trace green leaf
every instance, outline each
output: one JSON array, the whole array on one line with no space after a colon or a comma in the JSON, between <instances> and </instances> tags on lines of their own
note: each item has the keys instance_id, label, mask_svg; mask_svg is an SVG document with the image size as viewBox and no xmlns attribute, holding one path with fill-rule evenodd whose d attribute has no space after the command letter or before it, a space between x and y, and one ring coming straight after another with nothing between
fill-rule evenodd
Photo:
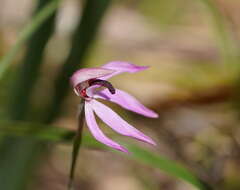
<instances>
[{"instance_id":1,"label":"green leaf","mask_svg":"<svg viewBox=\"0 0 240 190\"><path fill-rule=\"evenodd\" d=\"M144 149L132 144L126 144L125 142L125 145L132 154L131 154L130 158L137 161L152 167L157 168L166 173L172 176L183 180L193 185L198 189L203 190L209 189L211 188L206 185L198 178L194 175L187 169L175 161L169 159L165 157L155 153L153 153L145 149Z\"/></svg>"},{"instance_id":2,"label":"green leaf","mask_svg":"<svg viewBox=\"0 0 240 190\"><path fill-rule=\"evenodd\" d=\"M121 144L124 144L131 154L130 155L126 154L123 154L119 152L109 148L104 145L103 145L92 139L92 137L84 135L83 140L83 145L90 147L109 149L109 150L122 155L129 159L135 160L136 161L154 168L156 168L166 173L171 176L178 178L186 182L191 184L200 190L210 190L211 188L210 186L205 183L191 172L183 166L175 161L158 154L150 152L150 151L130 143L127 143L121 142Z\"/></svg>"},{"instance_id":3,"label":"green leaf","mask_svg":"<svg viewBox=\"0 0 240 190\"><path fill-rule=\"evenodd\" d=\"M61 142L70 142L73 138L75 134L75 132L70 130L53 126L44 125L37 123L18 121L5 121L1 120L0 123L0 136L11 136L22 137L26 137L46 142L52 142L56 143Z\"/></svg>"}]
</instances>

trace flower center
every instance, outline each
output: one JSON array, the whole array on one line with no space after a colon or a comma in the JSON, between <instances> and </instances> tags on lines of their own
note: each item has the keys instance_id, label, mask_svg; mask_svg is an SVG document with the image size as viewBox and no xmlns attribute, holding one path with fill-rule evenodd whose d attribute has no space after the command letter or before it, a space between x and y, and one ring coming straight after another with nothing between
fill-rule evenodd
<instances>
[{"instance_id":1,"label":"flower center","mask_svg":"<svg viewBox=\"0 0 240 190\"><path fill-rule=\"evenodd\" d=\"M91 79L93 80L89 80L89 84L90 86L97 85L102 86L107 88L111 94L115 94L115 89L111 83L107 81L98 79Z\"/></svg>"},{"instance_id":2,"label":"flower center","mask_svg":"<svg viewBox=\"0 0 240 190\"><path fill-rule=\"evenodd\" d=\"M79 95L84 98L89 98L89 96L87 94L87 88L88 88L94 85L99 85L100 87L104 87L108 89L111 94L115 94L116 90L115 89L111 83L107 81L98 79L93 79L89 80L83 83L78 84L75 88L76 91L78 95Z\"/></svg>"}]
</instances>

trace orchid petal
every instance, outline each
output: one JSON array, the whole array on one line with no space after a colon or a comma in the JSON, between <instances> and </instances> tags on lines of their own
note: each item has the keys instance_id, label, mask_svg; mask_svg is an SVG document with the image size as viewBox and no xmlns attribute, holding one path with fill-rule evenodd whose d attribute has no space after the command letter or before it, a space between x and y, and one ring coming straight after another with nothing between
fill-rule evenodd
<instances>
[{"instance_id":1,"label":"orchid petal","mask_svg":"<svg viewBox=\"0 0 240 190\"><path fill-rule=\"evenodd\" d=\"M112 94L106 89L99 92L95 95L94 94L94 98L99 98L113 102L128 110L132 111L145 116L147 117L156 118L158 117L158 114L153 111L149 109L139 102L139 101L129 94L125 92L118 89L115 89L115 94Z\"/></svg>"},{"instance_id":2,"label":"orchid petal","mask_svg":"<svg viewBox=\"0 0 240 190\"><path fill-rule=\"evenodd\" d=\"M96 122L95 116L94 115L93 110L90 105L90 103L86 101L85 104L85 116L87 125L90 131L95 138L95 139L104 144L115 149L123 152L128 153L128 150L122 146L108 138L109 137L106 137L100 129Z\"/></svg>"},{"instance_id":3,"label":"orchid petal","mask_svg":"<svg viewBox=\"0 0 240 190\"><path fill-rule=\"evenodd\" d=\"M145 135L141 132L129 124L124 120L121 117L108 107L101 103L95 100L91 100L91 102L90 103L92 108L101 120L104 122L110 127L117 132L123 135L132 137L145 142L150 143L148 144L156 145L154 141L149 137Z\"/></svg>"},{"instance_id":4,"label":"orchid petal","mask_svg":"<svg viewBox=\"0 0 240 190\"><path fill-rule=\"evenodd\" d=\"M114 71L114 70L109 69L105 68L86 68L84 69L80 69L75 72L72 76L70 80L73 86L74 87L78 85L78 84L88 80L102 77L110 75L115 72Z\"/></svg>"},{"instance_id":5,"label":"orchid petal","mask_svg":"<svg viewBox=\"0 0 240 190\"><path fill-rule=\"evenodd\" d=\"M122 73L125 72L133 73L141 71L146 69L150 67L146 66L139 66L126 62L116 61L112 61L114 62L110 62L100 67L106 69L115 70L115 72L109 75L104 76L99 79L105 80L110 78L114 76Z\"/></svg>"}]
</instances>

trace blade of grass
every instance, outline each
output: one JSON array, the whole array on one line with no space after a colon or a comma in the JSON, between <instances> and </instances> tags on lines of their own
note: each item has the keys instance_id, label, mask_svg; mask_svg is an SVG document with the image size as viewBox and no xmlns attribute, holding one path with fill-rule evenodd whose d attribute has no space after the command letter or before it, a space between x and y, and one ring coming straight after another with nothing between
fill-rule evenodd
<instances>
[{"instance_id":1,"label":"blade of grass","mask_svg":"<svg viewBox=\"0 0 240 190\"><path fill-rule=\"evenodd\" d=\"M72 44L70 52L67 58L62 67L60 72L57 77L55 84L55 91L51 102L48 109L46 118L45 119L46 123L52 122L59 114L64 100L68 93L69 87L69 79L73 72L79 68L79 66L83 68L83 63L91 44L95 38L98 31L99 26L102 20L104 15L108 8L110 4L111 0L86 0L84 7L82 17L79 21L79 23L72 38Z\"/></svg>"},{"instance_id":2,"label":"blade of grass","mask_svg":"<svg viewBox=\"0 0 240 190\"><path fill-rule=\"evenodd\" d=\"M3 176L0 172L0 182L5 190L25 189L27 179L30 175L37 157L43 148L43 144L42 144L35 140L23 139L19 142L19 140L14 137L4 142L3 146L0 147L0 151L2 156L0 161L0 165ZM80 58L82 58L88 48L94 37L103 14L104 13L109 1L105 0L102 2L95 0L86 1L86 7L84 8L83 15L81 21L81 27L77 28L77 31L73 39L73 44L69 59L70 67L66 66L66 71L69 71L69 68L73 67L73 65L77 66L78 57L80 51ZM22 119L24 118L28 102L28 99L33 83L28 86L27 84L26 89L30 92L20 91L22 94L20 93L20 97L26 99L22 101L19 98L16 102L22 106L15 105L16 110L14 110L14 106L11 107L10 112L10 119ZM26 36L32 34L35 30L31 27L26 30L27 32L23 34L13 50L7 55L7 59L3 59L3 68L5 69L6 62L9 63L17 52L16 50L21 46L23 42L27 39ZM31 73L32 69L30 64L23 67L29 75L25 76L23 71L20 78L27 78L32 76L37 77ZM59 81L63 82L63 86L68 83L68 76L66 79L64 72L65 72L63 68L62 77L64 74L64 78L59 77L65 80ZM35 81L27 80L23 79L23 83L18 87L25 87L25 85L21 85L25 82L33 82ZM32 61L35 56L30 56L25 60ZM40 62L36 66L35 74L38 72ZM19 157L17 161L15 161L15 157ZM80 38L80 49L78 43ZM43 24L45 22L39 22L39 24ZM79 38L79 34L84 36ZM38 53L35 48L34 53ZM23 94L27 94L27 96L21 95ZM39 0L40 3L44 1ZM42 43L36 43L37 45ZM7 177L11 175L11 178ZM60 82L60 87L62 85Z\"/></svg>"},{"instance_id":3,"label":"blade of grass","mask_svg":"<svg viewBox=\"0 0 240 190\"><path fill-rule=\"evenodd\" d=\"M20 46L23 38L25 41L27 36L34 32L30 39L24 61L19 70L18 75L13 86L10 96L11 103L9 107L9 118L15 120L20 120L24 119L27 110L31 92L38 75L43 56L44 49L51 35L52 35L55 22L56 6L57 5L55 0L50 1L50 8L48 0L39 0L35 13L38 17L33 21L34 23L30 24L23 36L20 36ZM7 137L1 142L0 151L1 158L0 159L0 178L1 188L5 190L18 190L25 189L35 166L38 160L38 157L43 150L43 144L31 139L25 139L14 137ZM13 49L15 53L15 47L19 48L19 42ZM10 51L9 55L13 56Z\"/></svg>"},{"instance_id":4,"label":"blade of grass","mask_svg":"<svg viewBox=\"0 0 240 190\"><path fill-rule=\"evenodd\" d=\"M183 166L175 161L156 153L152 153L152 152L130 143L122 143L127 147L131 154L124 154L113 150L102 144L98 142L92 137L89 135L84 134L82 138L82 145L89 148L95 148L113 151L113 152L118 154L127 158L157 169L169 175L180 179L186 182L191 184L200 190L210 190L211 188L200 180L200 179L187 169ZM75 132L66 129L34 123L28 122L0 121L0 135L8 134L13 135L20 136L23 138L29 137L30 138L35 138L42 141L49 142L63 142L68 143L73 141L74 136ZM21 126L16 128L19 130L13 130L12 125L19 125Z\"/></svg>"},{"instance_id":5,"label":"blade of grass","mask_svg":"<svg viewBox=\"0 0 240 190\"><path fill-rule=\"evenodd\" d=\"M33 34L30 38L27 44L27 49L26 54L24 58L23 63L18 70L18 72L11 91L10 94L10 99L9 112L10 118L16 120L20 119L24 119L29 105L31 92L40 73L40 69L44 55L44 50L50 38L54 32L56 14L58 10L54 9L55 11L43 22L39 25L37 30ZM45 6L49 6L49 0L39 0L39 4L36 11L42 13L42 9L44 11ZM53 0L56 4L57 3Z\"/></svg>"},{"instance_id":6,"label":"blade of grass","mask_svg":"<svg viewBox=\"0 0 240 190\"><path fill-rule=\"evenodd\" d=\"M6 72L10 66L10 65L24 44L29 38L41 25L44 21L52 15L57 8L60 0L51 0L51 2L40 12L33 17L33 18L25 28L21 31L17 40L13 47L12 47L6 55L1 58L0 63L0 78L1 80L3 76Z\"/></svg>"},{"instance_id":7,"label":"blade of grass","mask_svg":"<svg viewBox=\"0 0 240 190\"><path fill-rule=\"evenodd\" d=\"M189 171L189 170L182 166L178 163L163 156L161 156L155 153L153 153L145 149L144 149L132 144L126 144L125 142L125 145L132 154L131 154L130 158L137 161L152 167L157 168L162 171L174 177L184 180L184 181L189 183L196 187L197 189L204 190L209 190L212 188L211 187L204 183L198 178Z\"/></svg>"},{"instance_id":8,"label":"blade of grass","mask_svg":"<svg viewBox=\"0 0 240 190\"><path fill-rule=\"evenodd\" d=\"M231 61L233 56L236 56L236 47L237 47L232 37L232 34L227 26L227 20L224 16L220 11L217 6L213 0L200 0L200 2L202 2L208 10L209 13L212 18L213 24L217 38L220 49L221 54L223 58L223 62L227 64Z\"/></svg>"},{"instance_id":9,"label":"blade of grass","mask_svg":"<svg viewBox=\"0 0 240 190\"><path fill-rule=\"evenodd\" d=\"M31 122L19 121L1 120L0 123L0 136L8 136L19 137L23 138L34 139L38 141L54 143L58 143L62 142L67 143L71 142L75 135L75 131L73 131L55 126L44 125L39 123Z\"/></svg>"}]
</instances>

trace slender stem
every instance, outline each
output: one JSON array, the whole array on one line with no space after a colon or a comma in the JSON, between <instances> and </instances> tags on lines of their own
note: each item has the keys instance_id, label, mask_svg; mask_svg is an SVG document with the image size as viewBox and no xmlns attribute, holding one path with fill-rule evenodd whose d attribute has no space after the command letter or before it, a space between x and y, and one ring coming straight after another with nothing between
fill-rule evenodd
<instances>
[{"instance_id":1,"label":"slender stem","mask_svg":"<svg viewBox=\"0 0 240 190\"><path fill-rule=\"evenodd\" d=\"M84 103L85 105L83 98L79 105L78 114L78 129L76 135L74 139L73 145L72 158L71 166L69 178L68 189L71 190L73 189L73 184L75 172L75 170L77 162L78 155L80 148L82 140L82 132L84 124Z\"/></svg>"}]
</instances>

